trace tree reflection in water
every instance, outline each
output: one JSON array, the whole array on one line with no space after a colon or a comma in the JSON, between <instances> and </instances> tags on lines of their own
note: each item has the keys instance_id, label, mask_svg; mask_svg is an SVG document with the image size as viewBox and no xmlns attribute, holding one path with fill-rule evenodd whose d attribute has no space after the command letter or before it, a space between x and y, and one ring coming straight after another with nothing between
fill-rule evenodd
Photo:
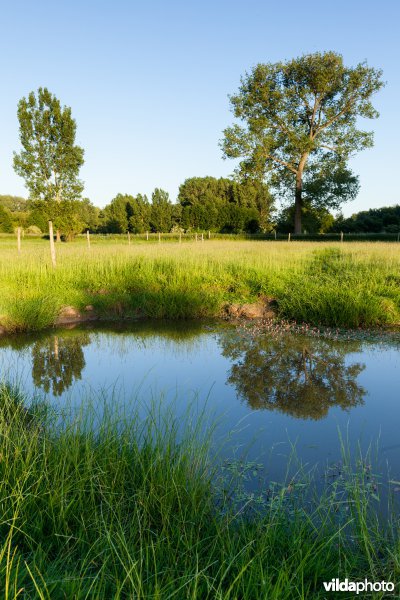
<instances>
[{"instance_id":1,"label":"tree reflection in water","mask_svg":"<svg viewBox=\"0 0 400 600\"><path fill-rule=\"evenodd\" d=\"M239 395L254 409L269 409L278 410L298 418L320 419L326 416L331 407L338 406L345 410L362 404L365 391L357 382L358 375L364 370L365 365L356 362L346 367L345 360L348 353L360 350L361 344L354 342L350 345L343 342L285 334L270 336L266 334L254 336L245 332L242 336L222 335L221 340L223 355L234 361L229 376L228 383L234 385Z\"/></svg>"},{"instance_id":2,"label":"tree reflection in water","mask_svg":"<svg viewBox=\"0 0 400 600\"><path fill-rule=\"evenodd\" d=\"M84 332L78 335L58 334L42 339L36 341L32 347L32 375L35 386L42 388L47 393L51 392L55 396L61 396L63 392L71 386L74 380L80 380L85 363L84 353L82 347L90 343L90 338L88 333Z\"/></svg>"}]
</instances>

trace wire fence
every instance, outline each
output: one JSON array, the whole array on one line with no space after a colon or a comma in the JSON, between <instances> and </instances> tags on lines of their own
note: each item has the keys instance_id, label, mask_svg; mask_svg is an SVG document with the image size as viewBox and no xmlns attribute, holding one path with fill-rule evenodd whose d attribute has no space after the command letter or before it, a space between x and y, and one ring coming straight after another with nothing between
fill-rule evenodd
<instances>
[{"instance_id":1,"label":"wire fence","mask_svg":"<svg viewBox=\"0 0 400 600\"><path fill-rule=\"evenodd\" d=\"M205 242L211 240L243 240L266 241L308 241L331 242L343 242L356 241L363 242L367 241L392 242L400 242L400 233L349 233L341 232L337 233L315 234L292 234L275 232L269 233L241 234L205 232L167 233L149 233L135 234L106 234L95 233L90 235L95 239L121 242L123 239L129 243L137 241L158 243L165 242ZM83 234L78 237L85 237Z\"/></svg>"},{"instance_id":2,"label":"wire fence","mask_svg":"<svg viewBox=\"0 0 400 600\"><path fill-rule=\"evenodd\" d=\"M212 240L241 240L289 242L296 241L341 242L400 242L400 232L396 233L348 233L344 232L317 234L300 234L273 232L267 233L218 233L208 231L204 232L161 233L147 232L138 234L132 233L105 233L87 232L77 235L75 239L86 239L89 246L91 241L106 241L118 243L124 242L129 244L138 242L157 243L176 242L180 243L193 242L203 243ZM28 234L22 231L22 237L33 239L49 239L49 234L40 235L34 234ZM21 233L0 233L0 239L12 239L16 237L20 240Z\"/></svg>"}]
</instances>

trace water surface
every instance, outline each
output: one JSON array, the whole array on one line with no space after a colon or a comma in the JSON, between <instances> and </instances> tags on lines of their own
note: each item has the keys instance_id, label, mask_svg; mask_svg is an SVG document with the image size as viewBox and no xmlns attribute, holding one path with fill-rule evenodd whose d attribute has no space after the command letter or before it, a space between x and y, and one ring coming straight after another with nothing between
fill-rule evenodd
<instances>
[{"instance_id":1,"label":"water surface","mask_svg":"<svg viewBox=\"0 0 400 600\"><path fill-rule=\"evenodd\" d=\"M378 460L382 469L390 466L391 477L400 477L400 393L400 341L393 336L386 341L344 340L336 341L292 334L250 333L227 325L144 322L121 326L81 327L54 330L37 335L7 337L0 340L0 370L3 378L17 379L28 393L38 393L59 410L66 406L77 408L89 400L97 402L100 416L105 396L111 397L116 409L123 407L126 415L140 405L142 411L152 400L161 398L162 406L171 406L179 418L194 402L198 411L204 407L216 416L218 422L213 435L214 447L219 448L222 457L241 456L263 463L270 478L280 479L284 476L288 458L295 445L297 457L307 465L332 463L340 459L339 431L348 439L351 446L364 450L378 441Z\"/></svg>"}]
</instances>

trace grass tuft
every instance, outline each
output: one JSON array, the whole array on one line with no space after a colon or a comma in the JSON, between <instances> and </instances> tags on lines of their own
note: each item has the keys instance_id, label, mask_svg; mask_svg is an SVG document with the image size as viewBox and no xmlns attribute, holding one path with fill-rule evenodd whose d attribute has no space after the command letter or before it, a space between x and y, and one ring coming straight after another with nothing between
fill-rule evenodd
<instances>
[{"instance_id":1,"label":"grass tuft","mask_svg":"<svg viewBox=\"0 0 400 600\"><path fill-rule=\"evenodd\" d=\"M292 482L276 487L260 510L249 513L247 500L239 504L231 499L236 490L216 482L215 465L210 465L207 442L201 440L188 420L186 434L178 441L178 423L154 405L146 420L116 418L109 412L95 428L90 407L73 419L60 422L59 417L30 405L16 388L1 384L0 389L0 595L4 598L143 598L236 599L273 598L288 599L325 598L322 581L329 581L332 577L395 581L399 576L399 524L393 516L390 529L381 527L370 509L370 494L364 478L347 476L344 499L340 494L342 487L330 485L312 502L300 483Z\"/></svg>"},{"instance_id":2,"label":"grass tuft","mask_svg":"<svg viewBox=\"0 0 400 600\"><path fill-rule=\"evenodd\" d=\"M225 305L257 302L267 298L275 298L277 317L320 325L348 327L366 327L400 324L400 257L397 243L322 244L309 242L295 242L207 241L203 243L133 243L129 246L122 239L106 240L93 236L90 253L82 241L57 245L57 269L50 266L46 240L25 239L20 257L16 253L14 241L0 237L0 251L2 259L0 266L0 325L9 330L38 330L52 325L61 307L72 306L83 312L89 304L99 317L115 319L144 317L178 319L191 319L222 316Z\"/></svg>"}]
</instances>

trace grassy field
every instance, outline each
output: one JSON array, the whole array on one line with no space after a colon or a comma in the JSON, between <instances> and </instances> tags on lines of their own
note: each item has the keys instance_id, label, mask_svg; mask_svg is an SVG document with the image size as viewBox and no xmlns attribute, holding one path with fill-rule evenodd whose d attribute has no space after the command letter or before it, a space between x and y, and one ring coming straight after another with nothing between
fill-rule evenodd
<instances>
[{"instance_id":1,"label":"grassy field","mask_svg":"<svg viewBox=\"0 0 400 600\"><path fill-rule=\"evenodd\" d=\"M337 327L370 327L400 323L400 243L341 243L241 241L168 242L144 241L128 244L126 238L102 239L93 236L90 251L84 239L69 243L57 244L57 268L53 269L50 261L49 242L41 239L23 239L21 255L17 255L16 240L11 236L2 236L0 241L0 323L7 331L41 329L53 324L61 308L69 305L81 310L90 304L100 317L115 318L138 316L179 319L222 316L225 305L231 303L250 303L265 298L275 298L277 317L307 323Z\"/></svg>"},{"instance_id":2,"label":"grassy field","mask_svg":"<svg viewBox=\"0 0 400 600\"><path fill-rule=\"evenodd\" d=\"M162 415L155 405L146 419L115 420L111 411L94 430L90 405L73 420L60 421L42 404L28 404L19 392L3 383L0 387L0 425L1 445L0 468L0 596L6 600L18 598L63 599L133 598L137 599L252 600L260 598L282 600L326 598L322 582L337 577L341 579L397 582L400 575L399 519L390 513L382 527L371 507L373 497L368 469L348 474L343 490L330 480L321 494L304 496L302 485L292 481L270 490L260 511L251 510L251 499L239 504L234 501L236 479L217 480L206 442L188 416L185 439L177 441L177 424L171 415ZM354 594L341 593L329 597L354 598ZM375 598L387 597L376 593Z\"/></svg>"}]
</instances>

